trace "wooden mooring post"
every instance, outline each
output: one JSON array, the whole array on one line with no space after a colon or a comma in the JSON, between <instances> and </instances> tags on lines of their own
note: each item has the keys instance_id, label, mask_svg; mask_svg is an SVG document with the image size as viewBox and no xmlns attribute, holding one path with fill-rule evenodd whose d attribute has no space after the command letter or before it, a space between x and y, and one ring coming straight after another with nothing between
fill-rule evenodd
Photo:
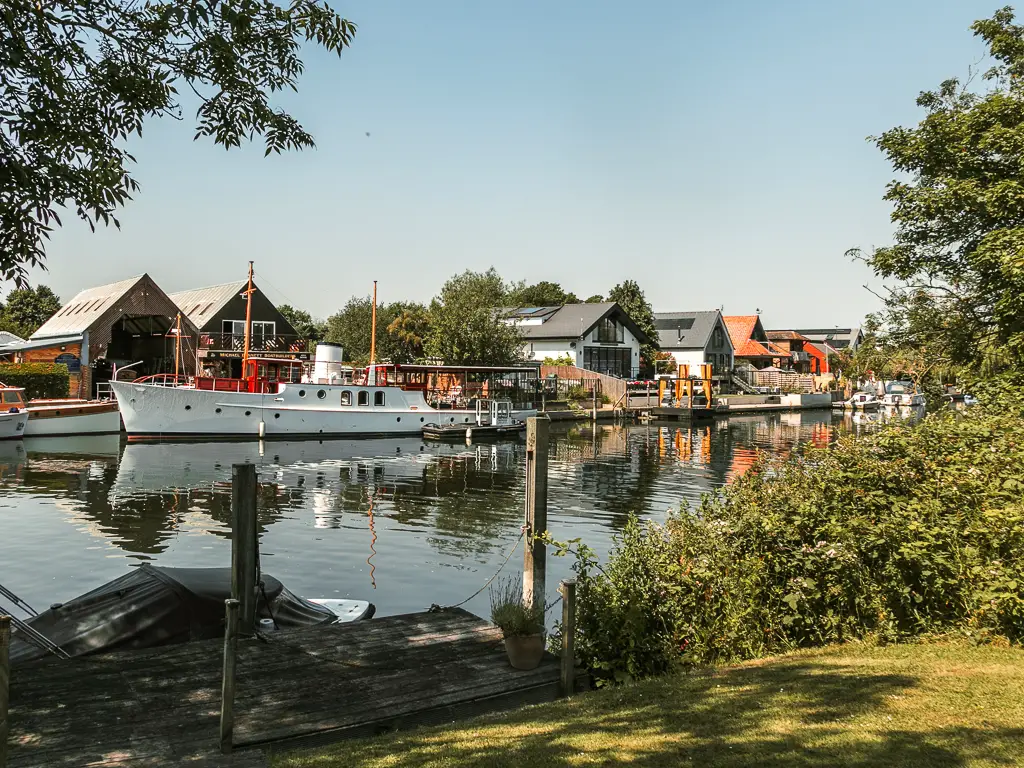
<instances>
[{"instance_id":1,"label":"wooden mooring post","mask_svg":"<svg viewBox=\"0 0 1024 768\"><path fill-rule=\"evenodd\" d=\"M523 577L523 603L543 611L545 596L546 568L546 545L537 537L547 532L547 490L549 422L548 418L530 417L527 421L526 452L525 547Z\"/></svg>"},{"instance_id":2,"label":"wooden mooring post","mask_svg":"<svg viewBox=\"0 0 1024 768\"><path fill-rule=\"evenodd\" d=\"M240 601L234 598L225 600L225 629L223 655L221 712L220 717L220 747L222 753L227 754L233 750L233 734L237 645Z\"/></svg>"},{"instance_id":3,"label":"wooden mooring post","mask_svg":"<svg viewBox=\"0 0 1024 768\"><path fill-rule=\"evenodd\" d=\"M573 695L575 687L575 628L576 606L576 582L573 578L561 582L559 589L562 599L562 623L561 676L560 674L562 695L567 697Z\"/></svg>"},{"instance_id":4,"label":"wooden mooring post","mask_svg":"<svg viewBox=\"0 0 1024 768\"><path fill-rule=\"evenodd\" d=\"M0 615L0 768L6 768L9 736L9 704L10 662L9 658L11 617L7 615Z\"/></svg>"},{"instance_id":5,"label":"wooden mooring post","mask_svg":"<svg viewBox=\"0 0 1024 768\"><path fill-rule=\"evenodd\" d=\"M252 464L235 464L232 468L232 597L239 602L239 627L245 634L251 634L255 628L257 593L257 516L256 511L257 489L256 467Z\"/></svg>"}]
</instances>

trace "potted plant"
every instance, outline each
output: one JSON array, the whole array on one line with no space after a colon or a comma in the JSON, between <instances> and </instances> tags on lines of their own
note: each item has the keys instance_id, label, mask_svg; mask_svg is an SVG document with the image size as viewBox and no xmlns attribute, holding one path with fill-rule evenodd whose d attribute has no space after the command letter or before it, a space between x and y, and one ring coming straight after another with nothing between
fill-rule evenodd
<instances>
[{"instance_id":1,"label":"potted plant","mask_svg":"<svg viewBox=\"0 0 1024 768\"><path fill-rule=\"evenodd\" d=\"M521 581L511 576L490 588L491 621L502 630L506 650L511 666L520 670L533 670L539 665L544 653L544 613L542 608L536 609L523 603Z\"/></svg>"}]
</instances>

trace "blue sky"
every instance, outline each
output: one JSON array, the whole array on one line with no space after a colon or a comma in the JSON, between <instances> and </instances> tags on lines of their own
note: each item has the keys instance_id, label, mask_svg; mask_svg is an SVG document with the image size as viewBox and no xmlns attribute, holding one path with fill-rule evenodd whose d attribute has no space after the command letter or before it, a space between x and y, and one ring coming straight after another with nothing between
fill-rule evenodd
<instances>
[{"instance_id":1,"label":"blue sky","mask_svg":"<svg viewBox=\"0 0 1024 768\"><path fill-rule=\"evenodd\" d=\"M317 138L318 149L264 159L261 144L229 152L192 139L193 121L154 121L133 145L142 192L121 213L122 229L91 232L69 216L48 249L49 273L32 275L67 299L82 288L148 271L168 292L241 279L251 258L269 297L326 316L379 280L380 300L429 299L453 272L495 266L507 279L553 280L583 296L604 292L626 277L638 280L657 311L722 307L731 315L761 310L767 327L853 324L878 305L862 284L879 285L866 268L843 257L847 248L886 244L890 238L889 207L880 199L892 170L866 137L921 118L914 101L918 92L965 71L984 51L967 26L1001 5L962 0L716 2L568 0L506 4L448 0L435 3L360 0L335 6L360 26L353 46L341 59L309 50L299 93L281 100Z\"/></svg>"}]
</instances>

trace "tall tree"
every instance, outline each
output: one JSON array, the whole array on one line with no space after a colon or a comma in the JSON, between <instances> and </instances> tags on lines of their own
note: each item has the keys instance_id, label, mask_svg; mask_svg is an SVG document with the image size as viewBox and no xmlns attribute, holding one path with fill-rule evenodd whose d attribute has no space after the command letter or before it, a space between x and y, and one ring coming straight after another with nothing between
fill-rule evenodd
<instances>
[{"instance_id":1,"label":"tall tree","mask_svg":"<svg viewBox=\"0 0 1024 768\"><path fill-rule=\"evenodd\" d=\"M656 358L658 336L655 327L655 322L653 309L639 285L634 280L627 280L613 287L608 295L608 301L616 302L648 337L650 341L641 345L640 353L641 357L641 366L646 370L653 371Z\"/></svg>"},{"instance_id":2,"label":"tall tree","mask_svg":"<svg viewBox=\"0 0 1024 768\"><path fill-rule=\"evenodd\" d=\"M584 303L603 303L605 300L603 296L599 294L595 294L587 298Z\"/></svg>"},{"instance_id":3,"label":"tall tree","mask_svg":"<svg viewBox=\"0 0 1024 768\"><path fill-rule=\"evenodd\" d=\"M341 345L346 359L362 363L369 360L372 312L372 300L369 296L359 297L352 296L341 310L328 318L325 337L325 341Z\"/></svg>"},{"instance_id":4,"label":"tall tree","mask_svg":"<svg viewBox=\"0 0 1024 768\"><path fill-rule=\"evenodd\" d=\"M559 284L548 281L541 281L530 286L524 283L516 284L510 289L505 302L509 307L528 307L559 306L565 304L579 303L579 299L574 293L565 291Z\"/></svg>"},{"instance_id":5,"label":"tall tree","mask_svg":"<svg viewBox=\"0 0 1024 768\"><path fill-rule=\"evenodd\" d=\"M978 90L972 81L946 80L935 90L921 93L916 103L927 112L916 127L897 127L873 139L901 177L889 183L884 198L893 204L894 244L864 255L855 250L850 253L865 259L878 276L897 283L886 291L880 339L882 348L919 359L918 368L964 367L977 370L1019 368L1024 359L1024 177L1024 28L1014 23L1013 10L1004 7L991 18L974 22L972 31L986 42L995 65L983 75L992 87Z\"/></svg>"},{"instance_id":6,"label":"tall tree","mask_svg":"<svg viewBox=\"0 0 1024 768\"><path fill-rule=\"evenodd\" d=\"M90 225L118 223L114 213L140 188L127 168L135 160L124 147L129 134L141 134L146 119L156 116L182 117L179 89L198 101L196 137L205 136L228 149L261 135L268 153L313 146L313 139L289 113L270 104L271 93L294 89L304 66L298 52L309 43L340 55L352 39L356 28L319 0L153 0L141 3L134 0L5 0L0 11L0 200L0 278L24 285L28 266L42 266L45 258L44 242L53 228L62 225L56 208L67 207Z\"/></svg>"},{"instance_id":7,"label":"tall tree","mask_svg":"<svg viewBox=\"0 0 1024 768\"><path fill-rule=\"evenodd\" d=\"M518 327L506 322L500 311L509 293L508 287L495 270L492 268L482 273L467 271L448 280L437 297L432 302L430 312L432 320L426 346L427 354L451 364L472 365L507 365L521 360L523 348L522 335Z\"/></svg>"},{"instance_id":8,"label":"tall tree","mask_svg":"<svg viewBox=\"0 0 1024 768\"><path fill-rule=\"evenodd\" d=\"M316 343L324 339L326 331L326 322L313 318L309 312L296 309L286 304L278 307L278 310L295 330L299 338Z\"/></svg>"},{"instance_id":9,"label":"tall tree","mask_svg":"<svg viewBox=\"0 0 1024 768\"><path fill-rule=\"evenodd\" d=\"M6 330L26 339L41 326L61 308L62 304L58 296L47 285L40 285L35 288L27 288L15 289L8 295L6 303L0 312L0 330Z\"/></svg>"},{"instance_id":10,"label":"tall tree","mask_svg":"<svg viewBox=\"0 0 1024 768\"><path fill-rule=\"evenodd\" d=\"M430 329L430 316L426 307L421 304L411 303L403 306L387 327L388 340L391 360L396 363L406 363L413 362L424 357L424 345Z\"/></svg>"}]
</instances>

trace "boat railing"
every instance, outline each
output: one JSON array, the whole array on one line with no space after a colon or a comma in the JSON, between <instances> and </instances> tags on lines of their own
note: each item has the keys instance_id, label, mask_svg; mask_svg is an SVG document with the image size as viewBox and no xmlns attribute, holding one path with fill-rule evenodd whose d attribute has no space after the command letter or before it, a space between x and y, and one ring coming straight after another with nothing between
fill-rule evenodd
<instances>
[{"instance_id":1,"label":"boat railing","mask_svg":"<svg viewBox=\"0 0 1024 768\"><path fill-rule=\"evenodd\" d=\"M161 373L142 377L133 380L133 384L145 384L154 386L171 387L181 387L189 384L189 377L185 375Z\"/></svg>"}]
</instances>

